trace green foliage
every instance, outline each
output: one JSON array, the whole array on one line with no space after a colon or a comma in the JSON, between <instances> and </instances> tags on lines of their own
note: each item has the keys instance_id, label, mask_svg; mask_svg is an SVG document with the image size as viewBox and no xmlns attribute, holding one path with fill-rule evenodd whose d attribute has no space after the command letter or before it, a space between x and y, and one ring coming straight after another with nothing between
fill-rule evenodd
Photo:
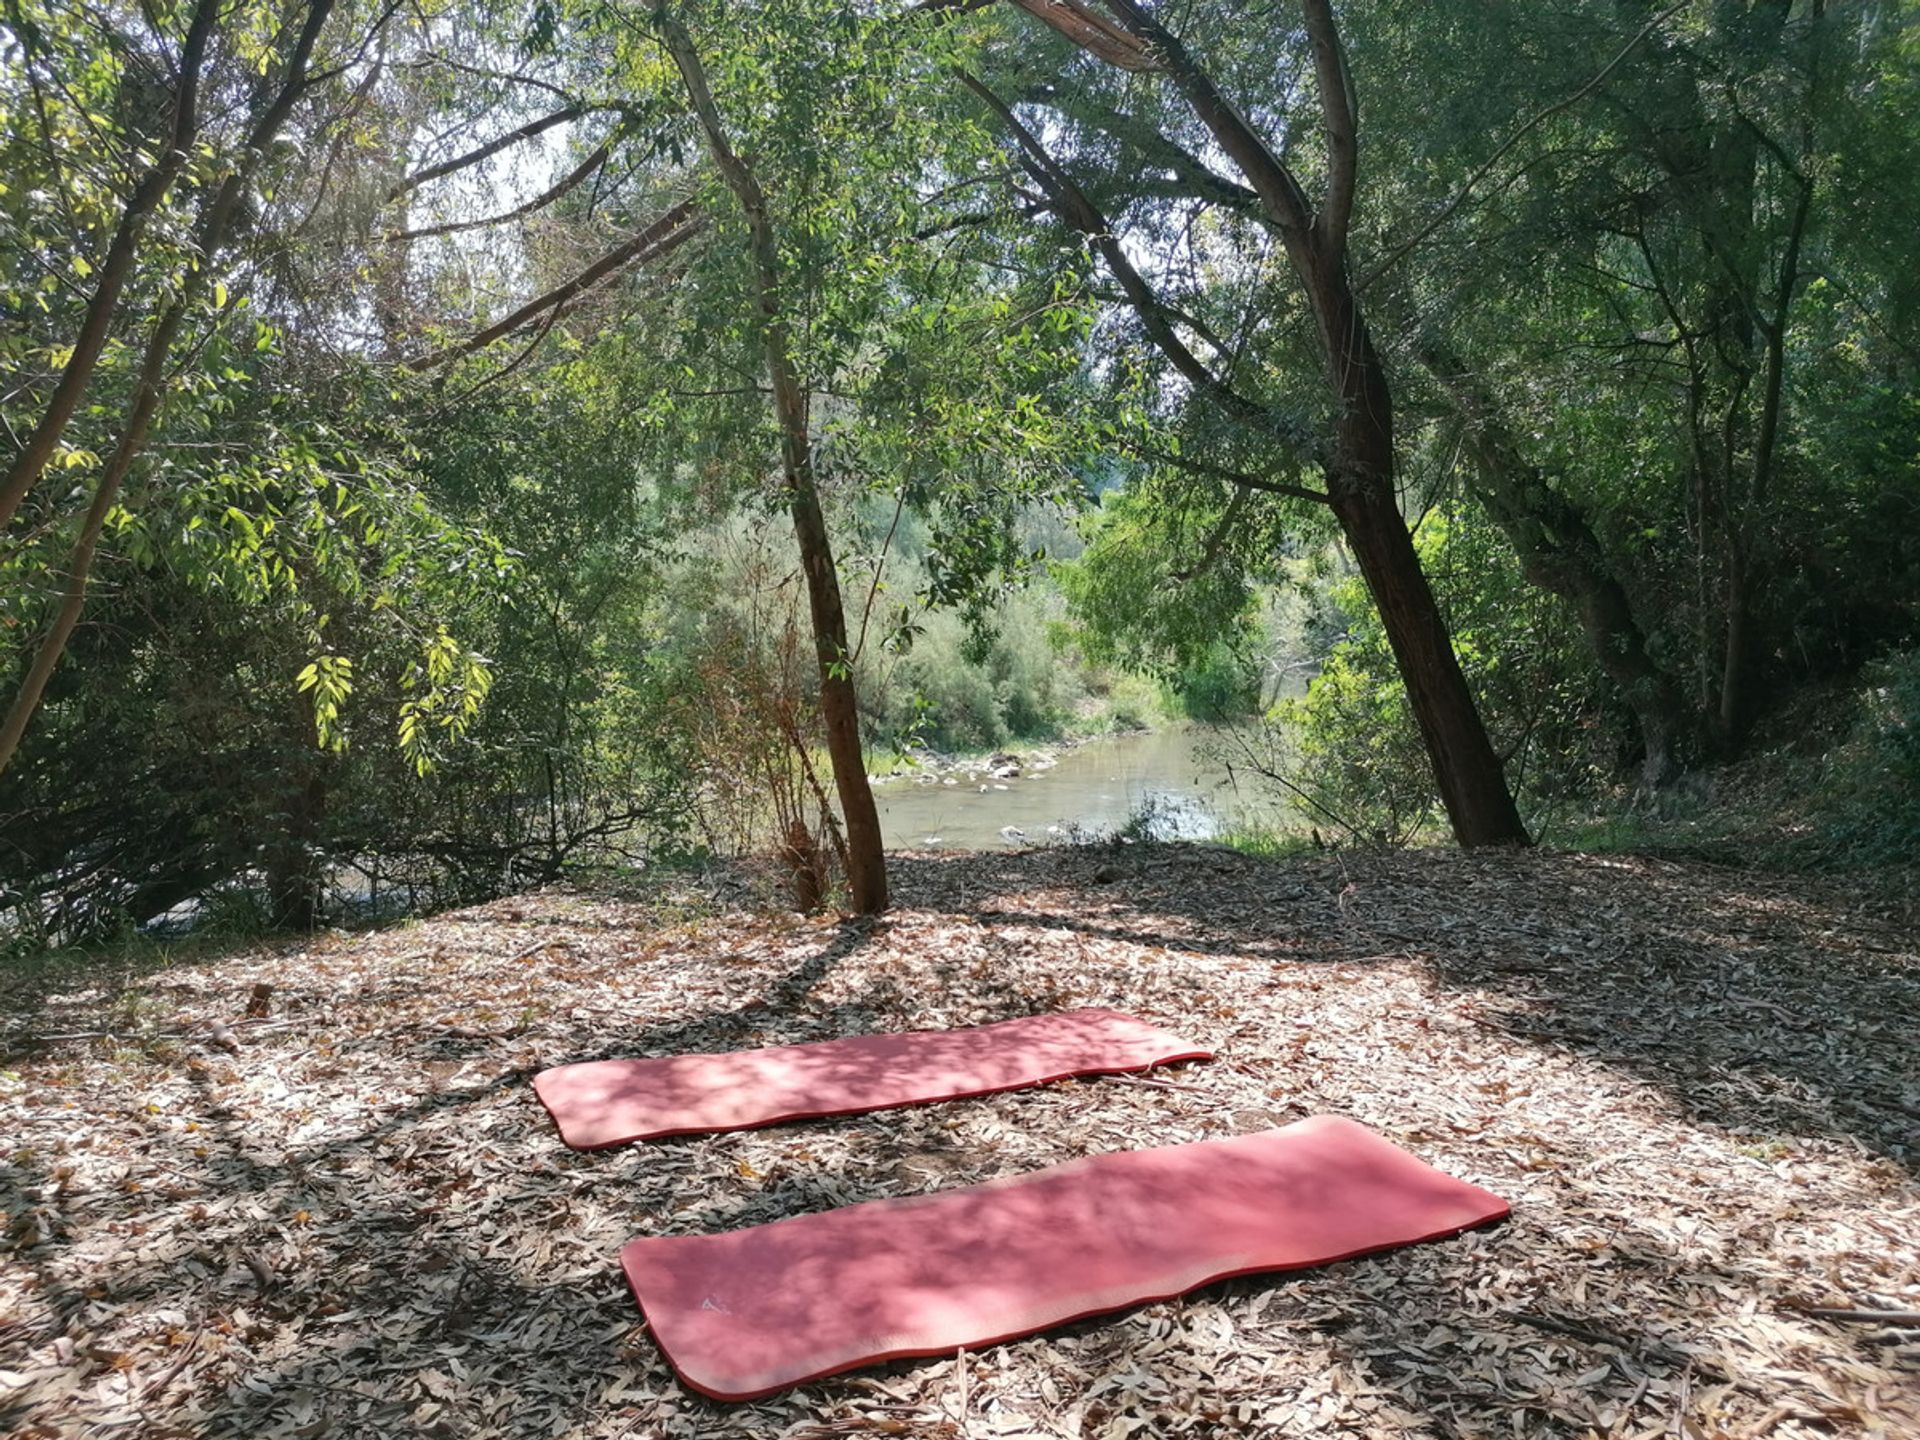
<instances>
[{"instance_id":1,"label":"green foliage","mask_svg":"<svg viewBox=\"0 0 1920 1440\"><path fill-rule=\"evenodd\" d=\"M1829 841L1844 862L1872 864L1920 862L1920 652L1907 651L1869 669L1856 732L1839 757L1831 784L1835 817L1829 827Z\"/></svg>"},{"instance_id":2,"label":"green foliage","mask_svg":"<svg viewBox=\"0 0 1920 1440\"><path fill-rule=\"evenodd\" d=\"M1214 844L1263 860L1285 860L1312 854L1315 848L1311 837L1294 831L1284 831L1267 828L1239 828L1224 831L1214 837Z\"/></svg>"},{"instance_id":3,"label":"green foliage","mask_svg":"<svg viewBox=\"0 0 1920 1440\"><path fill-rule=\"evenodd\" d=\"M688 695L755 725L769 713L726 677L729 656L778 702L783 784L806 785L813 655L789 644L798 596L758 346L766 326L741 210L712 168L645 8L339 5L287 130L246 181L233 244L201 255L193 229L228 179L288 36L283 10L247 0L222 10L203 137L148 225L96 375L43 481L0 542L0 694L11 695L49 621L77 530L125 419L145 338L168 304L191 297L156 426L104 527L90 608L0 796L0 897L19 933L54 939L141 922L195 898L222 917L308 924L322 891L358 866L425 905L687 845L723 752L765 757L768 735L710 744ZM1516 463L1578 518L1689 713L1710 730L1738 605L1760 709L1871 675L1861 730L1823 774L1835 853L1867 861L1913 857L1920 567L1915 6L1688 7L1654 29L1589 97L1561 106L1651 15L1582 2L1549 13L1499 0L1469 24L1455 6L1341 6L1367 158L1352 247L1358 275L1424 236L1364 291L1394 381L1404 503L1471 685L1531 820L1590 805L1634 760L1635 719L1542 563L1487 497L1470 407L1421 365L1433 340L1459 354L1511 435ZM868 740L966 750L1162 719L1266 715L1261 763L1337 836L1402 840L1433 820L1433 785L1378 618L1329 539L1317 458L1249 431L1166 367L1085 246L1042 215L956 65L1009 96L1117 226L1197 354L1282 421L1331 422L1310 327L1274 236L1144 133L1227 169L1175 90L1095 63L1015 6L935 14L824 0L676 4L705 61L728 135L763 180L779 244L776 310L809 401L812 454L839 555ZM20 0L0 14L0 433L29 434L69 356L131 190L159 151L187 8ZM1311 188L1312 79L1294 31L1200 4L1178 24L1235 104L1288 121ZM408 363L490 324L691 199L699 232L664 261L623 268L485 350L443 368ZM554 110L574 119L441 182L407 183ZM1533 115L1542 121L1483 175L1496 146ZM1094 498L1083 539L1061 518Z\"/></svg>"},{"instance_id":4,"label":"green foliage","mask_svg":"<svg viewBox=\"0 0 1920 1440\"><path fill-rule=\"evenodd\" d=\"M1050 642L1046 614L1056 603L1044 590L1023 590L1008 598L991 616L991 629L983 633L958 614L945 612L932 615L908 652L877 668L867 703L881 733L946 751L984 751L1011 741L1057 738L1074 731L1088 698L1084 671Z\"/></svg>"},{"instance_id":5,"label":"green foliage","mask_svg":"<svg viewBox=\"0 0 1920 1440\"><path fill-rule=\"evenodd\" d=\"M1499 534L1471 509L1428 514L1414 537L1424 565L1441 591L1458 655L1521 804L1536 825L1545 815L1592 796L1614 757L1593 751L1601 713L1600 684L1566 607L1522 580ZM1403 843L1421 833L1438 816L1429 765L1380 623L1357 577L1339 573L1326 580L1323 602L1344 627L1301 697L1280 699L1265 715L1268 737L1258 765L1315 820L1368 843Z\"/></svg>"},{"instance_id":6,"label":"green foliage","mask_svg":"<svg viewBox=\"0 0 1920 1440\"><path fill-rule=\"evenodd\" d=\"M1549 485L1593 524L1607 569L1626 587L1651 653L1724 758L1804 687L1823 685L1911 635L1920 580L1910 497L1920 476L1911 406L1920 303L1911 258L1915 173L1901 159L1913 146L1913 6L1686 7L1639 42L1589 101L1547 109L1601 67L1649 17L1594 5L1546 13L1511 6L1510 41L1494 46L1443 7L1356 9L1347 22L1356 65L1433 78L1370 91L1371 172L1383 178L1380 245L1438 212L1486 164L1497 138L1539 113L1543 122L1374 293L1396 321L1459 352Z\"/></svg>"},{"instance_id":7,"label":"green foliage","mask_svg":"<svg viewBox=\"0 0 1920 1440\"><path fill-rule=\"evenodd\" d=\"M1108 493L1087 527L1087 548L1077 560L1053 567L1073 619L1072 638L1096 664L1120 666L1154 675L1165 689L1166 707L1173 714L1206 721L1228 720L1258 708L1261 593L1249 563L1222 546L1210 549L1225 524L1228 539L1240 548L1259 545L1256 527L1242 525L1189 487L1159 488L1149 483Z\"/></svg>"},{"instance_id":8,"label":"green foliage","mask_svg":"<svg viewBox=\"0 0 1920 1440\"><path fill-rule=\"evenodd\" d=\"M1433 817L1432 781L1411 712L1391 670L1382 670L1383 637L1370 633L1340 642L1327 658L1302 699L1282 699L1266 714L1265 723L1274 734L1266 766L1268 777L1299 798L1316 824L1336 824L1352 839L1376 843L1403 844Z\"/></svg>"}]
</instances>

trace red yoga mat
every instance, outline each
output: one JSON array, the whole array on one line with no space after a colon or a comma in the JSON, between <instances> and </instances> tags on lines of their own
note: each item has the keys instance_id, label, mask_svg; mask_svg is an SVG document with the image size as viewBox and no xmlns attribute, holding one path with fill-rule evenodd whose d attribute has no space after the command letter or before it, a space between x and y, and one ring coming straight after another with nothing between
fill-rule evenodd
<instances>
[{"instance_id":1,"label":"red yoga mat","mask_svg":"<svg viewBox=\"0 0 1920 1440\"><path fill-rule=\"evenodd\" d=\"M796 1119L833 1116L992 1093L1080 1075L1134 1071L1177 1060L1212 1058L1210 1052L1120 1012L1092 1008L1026 1017L967 1029L867 1035L810 1044L723 1053L585 1062L547 1069L534 1077L534 1089L570 1147L595 1150L636 1140L758 1127Z\"/></svg>"},{"instance_id":2,"label":"red yoga mat","mask_svg":"<svg viewBox=\"0 0 1920 1440\"><path fill-rule=\"evenodd\" d=\"M746 1400L867 1363L987 1345L1083 1317L1173 1296L1231 1275L1308 1267L1456 1233L1508 1215L1506 1201L1430 1167L1354 1121L1323 1115L1251 1136L1100 1156L1013 1178L912 1198L876 1201L715 1235L635 1239L620 1254L625 1273L659 1346L686 1385L717 1400Z\"/></svg>"}]
</instances>

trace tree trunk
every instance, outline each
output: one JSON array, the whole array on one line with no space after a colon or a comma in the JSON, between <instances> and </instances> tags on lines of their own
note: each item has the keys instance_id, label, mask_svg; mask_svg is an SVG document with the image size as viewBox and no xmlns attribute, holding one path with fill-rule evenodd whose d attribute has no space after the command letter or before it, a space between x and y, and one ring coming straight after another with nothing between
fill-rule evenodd
<instances>
[{"instance_id":1,"label":"tree trunk","mask_svg":"<svg viewBox=\"0 0 1920 1440\"><path fill-rule=\"evenodd\" d=\"M836 565L817 489L811 441L808 396L791 357L790 334L782 311L780 262L770 209L756 174L730 146L696 49L684 26L663 8L654 17L664 44L679 71L713 159L748 220L764 355L780 437L783 478L805 576L821 686L821 711L846 833L846 863L853 910L874 915L888 907L889 891L881 832L862 753L850 648Z\"/></svg>"},{"instance_id":2,"label":"tree trunk","mask_svg":"<svg viewBox=\"0 0 1920 1440\"><path fill-rule=\"evenodd\" d=\"M323 916L321 902L326 877L316 863L321 854L322 829L329 798L325 753L320 746L312 710L301 695L291 691L291 734L298 738L297 760L290 754L292 775L287 777L281 821L269 838L265 862L269 923L275 930L306 933L317 929Z\"/></svg>"},{"instance_id":3,"label":"tree trunk","mask_svg":"<svg viewBox=\"0 0 1920 1440\"><path fill-rule=\"evenodd\" d=\"M1321 353L1337 414L1325 461L1328 501L1342 527L1380 614L1415 715L1456 840L1463 846L1530 843L1397 504L1391 388L1347 273L1349 224L1356 197L1357 119L1351 81L1330 0L1304 0L1305 28L1313 53L1326 154L1325 191L1317 213L1281 151L1274 150L1178 39L1138 0L1106 0L1122 27L1143 44L1247 180L1266 218L1280 237L1315 319Z\"/></svg>"},{"instance_id":4,"label":"tree trunk","mask_svg":"<svg viewBox=\"0 0 1920 1440\"><path fill-rule=\"evenodd\" d=\"M1454 651L1449 634L1397 502L1392 397L1385 371L1340 263L1321 261L1304 275L1339 409L1327 472L1328 496L1379 614L1401 674L1457 842L1463 846L1529 844L1529 838Z\"/></svg>"},{"instance_id":5,"label":"tree trunk","mask_svg":"<svg viewBox=\"0 0 1920 1440\"><path fill-rule=\"evenodd\" d=\"M98 361L108 341L122 291L132 272L141 236L186 163L196 138L202 69L221 7L212 0L199 0L186 34L178 67L171 124L160 155L143 176L129 198L107 252L97 268L98 279L71 352L43 414L0 479L0 531L4 531L45 470L89 386Z\"/></svg>"},{"instance_id":6,"label":"tree trunk","mask_svg":"<svg viewBox=\"0 0 1920 1440\"><path fill-rule=\"evenodd\" d=\"M888 907L889 890L881 831L863 757L844 608L831 543L813 479L811 459L802 448L805 462L797 474L790 463L786 480L792 489L790 508L805 573L821 684L821 709L838 797L846 830L848 882L854 911L874 915Z\"/></svg>"},{"instance_id":7,"label":"tree trunk","mask_svg":"<svg viewBox=\"0 0 1920 1440\"><path fill-rule=\"evenodd\" d=\"M1384 626L1424 742L1456 840L1462 846L1527 844L1529 839L1454 654L1446 628L1389 485L1348 486L1333 506Z\"/></svg>"},{"instance_id":8,"label":"tree trunk","mask_svg":"<svg viewBox=\"0 0 1920 1440\"><path fill-rule=\"evenodd\" d=\"M214 193L195 235L201 262L187 272L177 294L157 318L148 339L128 416L109 456L72 551L61 603L0 725L0 773L11 764L54 671L83 612L99 538L129 472L144 451L149 431L166 397L166 367L181 324L211 284L212 268L226 240L227 230L253 173L307 85L310 58L334 5L334 0L312 0L277 93L250 131L243 156Z\"/></svg>"}]
</instances>

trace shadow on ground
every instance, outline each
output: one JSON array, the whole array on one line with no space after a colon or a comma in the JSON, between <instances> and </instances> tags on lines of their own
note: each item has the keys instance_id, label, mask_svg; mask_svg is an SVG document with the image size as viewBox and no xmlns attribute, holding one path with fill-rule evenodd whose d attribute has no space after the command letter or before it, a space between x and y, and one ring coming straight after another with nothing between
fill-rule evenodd
<instances>
[{"instance_id":1,"label":"shadow on ground","mask_svg":"<svg viewBox=\"0 0 1920 1440\"><path fill-rule=\"evenodd\" d=\"M31 1377L0 1414L12 1433L235 1437L958 1434L955 1363L909 1362L827 1380L753 1406L717 1406L679 1388L648 1339L612 1258L634 1234L693 1234L876 1198L965 1184L1103 1149L1231 1132L1262 1104L1293 1118L1264 1075L1202 1066L1163 1089L1073 1083L956 1104L583 1155L559 1146L524 1083L542 1063L819 1039L869 1030L1002 1019L1066 999L1143 997L1178 1022L1181 989L1150 990L1199 955L1245 974L1247 1025L1288 1025L1276 986L1307 974L1330 986L1392 970L1457 1001L1485 1028L1535 1055L1577 1057L1657 1090L1688 1123L1740 1137L1819 1136L1916 1167L1912 1038L1920 1029L1911 908L1824 882L1580 855L1421 855L1263 862L1200 847L897 858L898 916L871 924L686 926L669 953L616 913L533 915L557 949L527 949L527 926L476 910L409 931L404 955L368 955L356 990L290 975L277 1002L306 1019L227 1058L196 1047L120 1060L31 1045L34 1131L0 1165L18 1297L0 1332L0 1366ZM1228 1281L1180 1300L1075 1324L967 1357L972 1414L988 1403L1059 1433L1281 1434L1322 1415L1368 1434L1602 1433L1725 1402L1749 1428L1773 1410L1842 1433L1861 1417L1804 1385L1783 1403L1776 1372L1733 1365L1709 1308L1737 1310L1778 1276L1744 1267L1736 1241L1691 1242L1620 1206L1603 1181L1570 1166L1507 1227L1296 1275ZM1866 1342L1833 1342L1825 1355L1878 1363ZM243 996L256 971L236 965L218 983ZM474 990L495 994L497 1020L475 1015ZM1495 1187L1516 1195L1528 1172L1506 1168Z\"/></svg>"},{"instance_id":2,"label":"shadow on ground","mask_svg":"<svg viewBox=\"0 0 1920 1440\"><path fill-rule=\"evenodd\" d=\"M1910 889L1872 896L1855 879L1820 879L1608 856L1421 853L1266 863L1217 849L1169 846L1114 849L1102 863L1097 909L1045 904L1047 885L1080 886L1091 867L1081 851L896 860L901 904L932 904L992 925L1027 924L1145 945L1291 964L1350 965L1415 960L1445 987L1493 993L1510 1001L1489 1020L1530 1041L1603 1061L1663 1090L1694 1119L1746 1135L1840 1135L1920 1171L1920 1068L1912 1058L1920 1024L1920 909Z\"/></svg>"}]
</instances>

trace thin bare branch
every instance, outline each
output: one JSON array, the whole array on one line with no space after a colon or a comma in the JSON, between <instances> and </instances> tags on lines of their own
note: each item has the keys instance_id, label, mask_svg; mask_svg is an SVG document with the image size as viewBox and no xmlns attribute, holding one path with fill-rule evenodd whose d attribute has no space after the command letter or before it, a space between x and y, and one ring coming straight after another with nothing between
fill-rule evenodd
<instances>
[{"instance_id":1,"label":"thin bare branch","mask_svg":"<svg viewBox=\"0 0 1920 1440\"><path fill-rule=\"evenodd\" d=\"M578 186L600 169L611 153L610 145L603 144L586 157L576 168L540 195L509 211L479 219L444 223L407 230L390 231L382 238L388 243L397 243L458 233L505 223L524 218L547 207Z\"/></svg>"},{"instance_id":2,"label":"thin bare branch","mask_svg":"<svg viewBox=\"0 0 1920 1440\"><path fill-rule=\"evenodd\" d=\"M653 260L678 248L700 230L704 223L694 202L686 200L567 281L513 311L508 316L464 340L407 363L406 369L422 373L443 367L477 351L533 322L547 311L570 300L626 266Z\"/></svg>"},{"instance_id":3,"label":"thin bare branch","mask_svg":"<svg viewBox=\"0 0 1920 1440\"><path fill-rule=\"evenodd\" d=\"M586 112L583 106L571 104L527 123L463 154L405 177L390 188L384 200L390 204L431 181L473 166L508 148L539 136L559 125L575 120Z\"/></svg>"},{"instance_id":4,"label":"thin bare branch","mask_svg":"<svg viewBox=\"0 0 1920 1440\"><path fill-rule=\"evenodd\" d=\"M1329 495L1311 488L1281 481L1144 445L1131 444L1125 447L1132 453L1143 459L1208 478L1220 480L1242 489L1272 494L1316 504L1329 504Z\"/></svg>"},{"instance_id":5,"label":"thin bare branch","mask_svg":"<svg viewBox=\"0 0 1920 1440\"><path fill-rule=\"evenodd\" d=\"M1236 486L1228 503L1204 545L1201 554L1194 564L1184 569L1171 572L1171 578L1180 583L1188 583L1204 574L1217 563L1238 524L1253 491L1245 486Z\"/></svg>"}]
</instances>

